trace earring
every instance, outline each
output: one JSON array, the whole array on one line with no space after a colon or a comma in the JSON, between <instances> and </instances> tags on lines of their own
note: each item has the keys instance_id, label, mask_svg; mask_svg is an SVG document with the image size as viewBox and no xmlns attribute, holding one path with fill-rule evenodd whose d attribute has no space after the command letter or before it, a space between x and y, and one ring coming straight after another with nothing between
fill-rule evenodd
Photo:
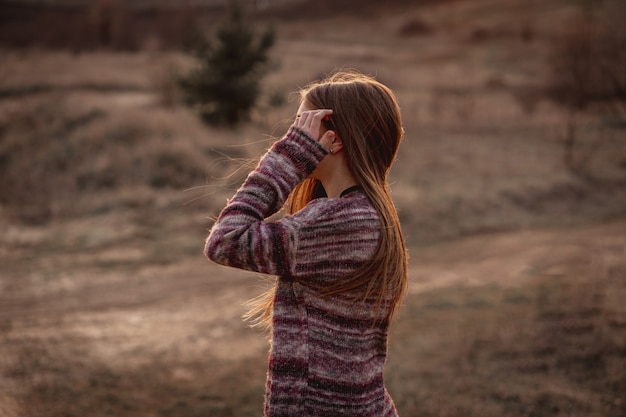
<instances>
[{"instance_id":1,"label":"earring","mask_svg":"<svg viewBox=\"0 0 626 417\"><path fill-rule=\"evenodd\" d=\"M331 155L334 151L332 147L329 149L329 152Z\"/></svg>"}]
</instances>

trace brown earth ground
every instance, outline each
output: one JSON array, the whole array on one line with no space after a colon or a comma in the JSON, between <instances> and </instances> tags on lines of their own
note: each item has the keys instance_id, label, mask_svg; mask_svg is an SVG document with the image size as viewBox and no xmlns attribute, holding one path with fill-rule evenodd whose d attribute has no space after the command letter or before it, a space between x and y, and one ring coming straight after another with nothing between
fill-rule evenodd
<instances>
[{"instance_id":1,"label":"brown earth ground","mask_svg":"<svg viewBox=\"0 0 626 417\"><path fill-rule=\"evenodd\" d=\"M567 1L462 0L403 7L396 1L387 9L370 5L358 15L301 16L285 12L274 54L281 66L265 80L266 91L285 95L337 66L375 74L397 91L405 119L406 138L393 172L393 190L410 251L410 290L391 333L385 381L401 416L566 416L617 417L626 415L626 216L624 126L591 109L576 115L578 139L575 155L584 174L571 172L564 164L563 149L568 113L542 94L554 34L578 9ZM190 67L188 56L158 49L152 40L139 52L98 51L78 54L37 49L3 50L0 62L0 156L2 196L0 208L0 417L153 416L157 417L252 416L261 415L268 344L266 336L241 320L245 302L271 285L269 278L216 266L201 256L206 229L258 155L287 127L297 105L293 96L280 106L263 102L250 123L233 131L205 127L182 104L168 74Z\"/></svg>"},{"instance_id":2,"label":"brown earth ground","mask_svg":"<svg viewBox=\"0 0 626 417\"><path fill-rule=\"evenodd\" d=\"M626 412L626 405L619 393L625 388L624 368L626 361L626 311L624 307L626 263L626 220L569 229L547 229L476 236L411 250L410 293L392 332L385 380L402 416L532 416L536 415L619 416ZM243 304L268 284L259 276L216 266L198 256L185 256L162 265L141 262L130 247L96 255L82 252L35 254L4 267L31 284L15 283L15 288L4 287L0 317L3 352L1 360L3 394L0 411L3 416L256 416L261 408L268 341L260 331L247 327L240 317L245 311Z\"/></svg>"}]
</instances>

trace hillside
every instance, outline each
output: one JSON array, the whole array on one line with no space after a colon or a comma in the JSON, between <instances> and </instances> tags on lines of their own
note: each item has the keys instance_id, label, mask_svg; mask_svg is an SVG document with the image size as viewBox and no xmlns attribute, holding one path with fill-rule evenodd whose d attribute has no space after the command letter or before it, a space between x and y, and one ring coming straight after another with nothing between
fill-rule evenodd
<instances>
[{"instance_id":1,"label":"hillside","mask_svg":"<svg viewBox=\"0 0 626 417\"><path fill-rule=\"evenodd\" d=\"M243 304L270 283L264 278L215 266L201 257L201 247L212 220L268 145L286 130L297 106L296 88L336 68L353 68L375 75L397 92L403 111L406 136L392 174L392 188L410 250L410 293L394 327L386 379L401 416L626 416L626 405L620 396L626 389L626 314L622 301L626 289L626 135L622 100L607 95L606 84L594 84L586 107L572 108L560 88L571 73L559 70L563 39L573 43L569 29L584 21L616 30L610 39L622 42L623 2L607 1L590 16L569 1L460 0L443 2L307 2L254 12L251 17L258 28L274 21L279 39L272 56L278 64L264 81L265 94L250 123L232 130L207 127L182 103L171 74L184 73L194 62L177 47L188 10L156 9L138 16L134 31L109 32L115 37L87 38L82 11L52 8L29 23L58 22L58 16L75 15L49 34L50 44L35 44L5 21L0 22L0 212L0 416L257 416L261 409L267 349L265 337L242 322ZM208 31L223 13L214 9L199 16ZM619 64L623 49L610 49Z\"/></svg>"}]
</instances>

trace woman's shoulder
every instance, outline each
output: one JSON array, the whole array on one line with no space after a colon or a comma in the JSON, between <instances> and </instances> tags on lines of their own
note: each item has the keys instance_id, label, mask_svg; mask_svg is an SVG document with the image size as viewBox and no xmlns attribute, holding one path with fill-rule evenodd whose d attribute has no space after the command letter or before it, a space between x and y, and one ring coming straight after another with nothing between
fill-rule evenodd
<instances>
[{"instance_id":1,"label":"woman's shoulder","mask_svg":"<svg viewBox=\"0 0 626 417\"><path fill-rule=\"evenodd\" d=\"M338 198L317 198L308 203L306 207L296 214L296 217L316 222L316 223L328 221L351 222L362 222L364 228L369 220L378 223L378 215L374 207L368 198L360 189Z\"/></svg>"}]
</instances>

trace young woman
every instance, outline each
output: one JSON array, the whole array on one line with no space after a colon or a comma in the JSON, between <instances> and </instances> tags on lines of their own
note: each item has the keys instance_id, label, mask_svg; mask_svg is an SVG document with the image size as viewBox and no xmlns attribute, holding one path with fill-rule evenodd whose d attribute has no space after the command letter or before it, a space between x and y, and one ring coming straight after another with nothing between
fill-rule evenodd
<instances>
[{"instance_id":1,"label":"young woman","mask_svg":"<svg viewBox=\"0 0 626 417\"><path fill-rule=\"evenodd\" d=\"M211 259L221 264L278 276L276 284L267 298L258 302L257 310L271 326L271 345L266 386L265 416L360 416L397 416L395 405L384 387L383 366L386 359L388 326L407 286L406 253L397 213L389 193L387 175L396 155L403 133L400 111L393 92L373 78L359 74L341 72L303 90L301 104L293 124L282 139L274 143L218 217L206 242L205 253ZM265 220L286 204L287 215L276 221Z\"/></svg>"}]
</instances>

